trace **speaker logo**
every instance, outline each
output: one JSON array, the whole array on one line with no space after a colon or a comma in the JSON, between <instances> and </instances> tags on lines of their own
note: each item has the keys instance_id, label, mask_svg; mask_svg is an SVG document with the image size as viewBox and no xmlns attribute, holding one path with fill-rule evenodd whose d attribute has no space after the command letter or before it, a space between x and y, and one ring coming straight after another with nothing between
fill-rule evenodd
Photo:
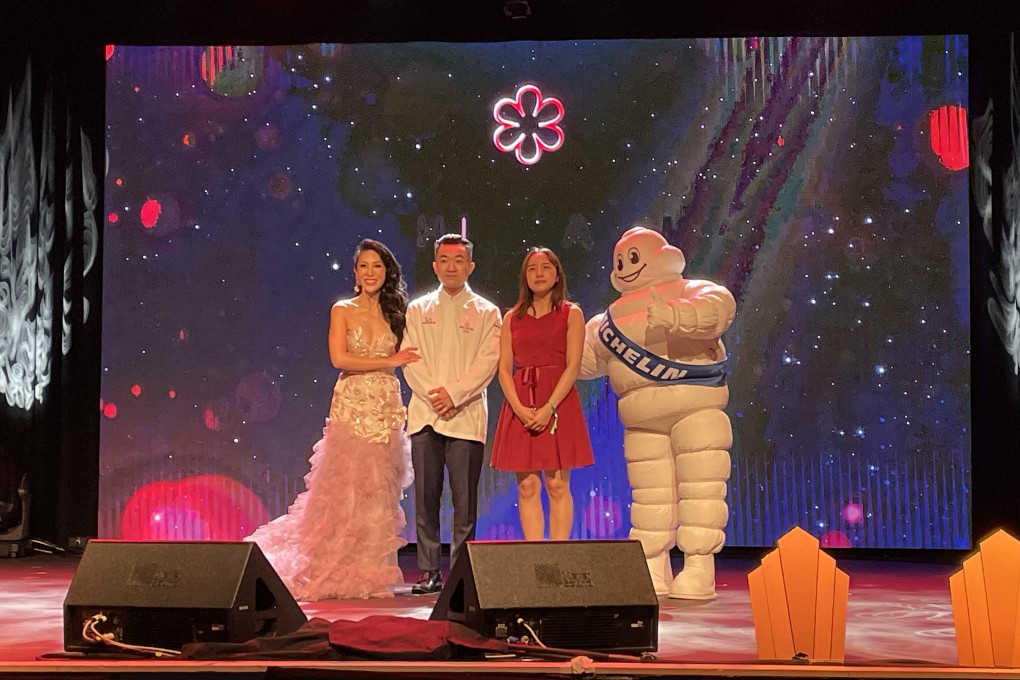
<instances>
[{"instance_id":1,"label":"speaker logo","mask_svg":"<svg viewBox=\"0 0 1020 680\"><path fill-rule=\"evenodd\" d=\"M127 585L139 587L175 587L179 585L180 581L180 572L163 570L157 563L137 563L133 565L131 573L127 581Z\"/></svg>"},{"instance_id":2,"label":"speaker logo","mask_svg":"<svg viewBox=\"0 0 1020 680\"><path fill-rule=\"evenodd\" d=\"M570 571L564 570L557 564L540 563L534 566L536 581L538 588L552 588L556 587L569 588L591 588L595 587L590 571Z\"/></svg>"}]
</instances>

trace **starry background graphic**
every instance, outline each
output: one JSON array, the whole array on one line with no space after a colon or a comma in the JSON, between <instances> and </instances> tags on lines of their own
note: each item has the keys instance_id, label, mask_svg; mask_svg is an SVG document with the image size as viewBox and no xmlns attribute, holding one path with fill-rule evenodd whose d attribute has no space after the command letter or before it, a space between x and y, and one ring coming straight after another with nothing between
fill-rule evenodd
<instances>
[{"instance_id":1,"label":"starry background graphic","mask_svg":"<svg viewBox=\"0 0 1020 680\"><path fill-rule=\"evenodd\" d=\"M118 47L108 49L100 532L104 537L235 540L282 511L302 488L312 443L319 438L336 374L325 351L330 304L353 293L350 254L361 237L379 238L393 249L415 294L434 288L431 242L466 219L478 261L471 286L504 308L515 302L519 263L529 245L548 245L563 257L571 295L591 317L615 298L606 267L616 238L633 223L653 226L686 252L688 276L724 282L738 298L737 319L727 336L734 435L729 545L769 545L796 524L833 546L966 548L970 545L969 326L965 36L863 38L783 38L464 44L435 43L216 47ZM597 465L574 473L575 538L625 537L629 528L629 496L615 399L604 380L581 383ZM529 167L493 146L493 105L528 82L564 103L564 145ZM480 503L478 538L520 538L513 479L485 468ZM492 420L502 399L497 382L489 388ZM410 496L408 539L414 541Z\"/></svg>"}]
</instances>

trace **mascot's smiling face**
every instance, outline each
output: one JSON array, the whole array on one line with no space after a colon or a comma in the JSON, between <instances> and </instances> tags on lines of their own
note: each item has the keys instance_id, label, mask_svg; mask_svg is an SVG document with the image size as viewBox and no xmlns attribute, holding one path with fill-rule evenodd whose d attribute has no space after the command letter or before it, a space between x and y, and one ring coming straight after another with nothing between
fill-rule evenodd
<instances>
[{"instance_id":1,"label":"mascot's smiling face","mask_svg":"<svg viewBox=\"0 0 1020 680\"><path fill-rule=\"evenodd\" d=\"M622 293L643 289L653 285L682 280L682 274L686 263L683 253L677 248L669 244L662 235L655 231L640 227L636 227L625 232L616 245L613 256L611 281L614 288Z\"/></svg>"}]
</instances>

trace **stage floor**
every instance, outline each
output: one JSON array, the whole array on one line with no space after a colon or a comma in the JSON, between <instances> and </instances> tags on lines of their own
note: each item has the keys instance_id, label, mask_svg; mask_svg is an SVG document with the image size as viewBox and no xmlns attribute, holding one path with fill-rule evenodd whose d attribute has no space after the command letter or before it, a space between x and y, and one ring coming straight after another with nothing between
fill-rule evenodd
<instances>
[{"instance_id":1,"label":"stage floor","mask_svg":"<svg viewBox=\"0 0 1020 680\"><path fill-rule=\"evenodd\" d=\"M947 577L957 568L950 565L844 560L838 565L851 576L846 641L846 665L859 667L853 677L978 677L976 671L953 668L957 661ZM718 600L706 603L661 599L658 658L688 666L686 675L700 667L703 675L751 675L756 652L746 575L758 562L721 557L717 569ZM0 561L0 673L68 670L68 662L40 661L38 656L62 651L62 603L78 561L68 557L36 556ZM378 613L428 618L437 596L412 596L408 587L389 600L325 601L301 605L309 617L356 620ZM408 582L418 577L413 555L401 555L401 565ZM626 674L663 674L664 666L644 664L625 670ZM548 673L569 670L570 664L555 663L548 667L528 662L530 670ZM899 670L891 676L878 673L880 666ZM803 674L804 667L782 666L797 675ZM766 675L790 674L772 666ZM118 663L102 662L106 673ZM991 671L997 678L1013 674ZM847 675L845 667L831 677ZM514 672L500 662L501 672ZM235 673L243 667L230 663ZM129 662L138 673L138 662ZM416 671L429 672L424 666Z\"/></svg>"}]
</instances>

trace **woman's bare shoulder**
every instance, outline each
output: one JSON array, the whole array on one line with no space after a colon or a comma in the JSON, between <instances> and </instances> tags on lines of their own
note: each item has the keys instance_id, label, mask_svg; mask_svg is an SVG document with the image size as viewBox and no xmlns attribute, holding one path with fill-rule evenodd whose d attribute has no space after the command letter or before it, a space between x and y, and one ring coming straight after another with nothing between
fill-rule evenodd
<instances>
[{"instance_id":1,"label":"woman's bare shoulder","mask_svg":"<svg viewBox=\"0 0 1020 680\"><path fill-rule=\"evenodd\" d=\"M331 313L346 316L358 309L353 299L341 299L334 303L331 308Z\"/></svg>"},{"instance_id":2,"label":"woman's bare shoulder","mask_svg":"<svg viewBox=\"0 0 1020 680\"><path fill-rule=\"evenodd\" d=\"M583 318L583 311L581 307L576 303L572 302L566 299L563 303L567 310L569 314L574 315L580 314Z\"/></svg>"}]
</instances>

